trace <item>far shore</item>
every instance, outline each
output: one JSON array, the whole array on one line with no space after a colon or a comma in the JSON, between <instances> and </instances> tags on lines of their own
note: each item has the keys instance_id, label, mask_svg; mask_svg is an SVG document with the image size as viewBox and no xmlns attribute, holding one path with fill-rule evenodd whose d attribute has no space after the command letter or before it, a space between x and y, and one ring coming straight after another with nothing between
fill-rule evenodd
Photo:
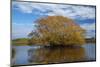
<instances>
[{"instance_id":1,"label":"far shore","mask_svg":"<svg viewBox=\"0 0 100 67\"><path fill-rule=\"evenodd\" d=\"M29 44L29 38L21 38L17 39L12 40L11 44L12 42L12 45L19 46L25 46ZM86 40L86 43L96 43L95 38L89 38L84 40Z\"/></svg>"}]
</instances>

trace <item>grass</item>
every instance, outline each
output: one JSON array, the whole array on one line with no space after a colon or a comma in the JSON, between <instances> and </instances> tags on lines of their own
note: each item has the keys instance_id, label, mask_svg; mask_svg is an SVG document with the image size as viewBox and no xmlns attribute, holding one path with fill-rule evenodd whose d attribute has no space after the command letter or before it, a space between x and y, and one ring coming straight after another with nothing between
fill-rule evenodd
<instances>
[{"instance_id":1,"label":"grass","mask_svg":"<svg viewBox=\"0 0 100 67\"><path fill-rule=\"evenodd\" d=\"M21 46L25 46L29 44L29 38L20 38L12 40L12 45ZM86 41L86 43L95 43L96 42L95 39L91 38L87 39L85 39Z\"/></svg>"},{"instance_id":2,"label":"grass","mask_svg":"<svg viewBox=\"0 0 100 67\"><path fill-rule=\"evenodd\" d=\"M28 40L30 39L27 38L18 38L20 39L16 39L12 40L12 44L18 46L23 46L28 44Z\"/></svg>"}]
</instances>

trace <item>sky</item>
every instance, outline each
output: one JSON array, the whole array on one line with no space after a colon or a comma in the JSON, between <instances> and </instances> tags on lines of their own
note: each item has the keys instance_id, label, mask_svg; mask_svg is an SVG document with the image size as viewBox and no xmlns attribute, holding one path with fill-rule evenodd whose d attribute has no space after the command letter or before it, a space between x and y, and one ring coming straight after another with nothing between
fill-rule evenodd
<instances>
[{"instance_id":1,"label":"sky","mask_svg":"<svg viewBox=\"0 0 100 67\"><path fill-rule=\"evenodd\" d=\"M95 22L96 24L95 20L96 22L95 16L96 18L95 13L95 6L83 5L79 5L63 4L43 3L26 2L17 2L13 1L12 4L12 37L13 39L20 38L25 38L29 37L27 36L34 28L35 30L35 26L34 26L36 22L36 20L37 20L42 17L49 16L55 16L60 15L66 17L68 17L72 19L84 29L86 30L86 35L84 35L88 38L95 37Z\"/></svg>"}]
</instances>

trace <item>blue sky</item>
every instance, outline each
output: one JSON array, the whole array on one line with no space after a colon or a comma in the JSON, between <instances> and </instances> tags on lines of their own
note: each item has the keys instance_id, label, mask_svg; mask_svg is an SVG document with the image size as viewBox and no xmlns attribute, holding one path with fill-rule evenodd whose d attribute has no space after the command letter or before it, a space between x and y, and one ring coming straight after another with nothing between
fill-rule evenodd
<instances>
[{"instance_id":1,"label":"blue sky","mask_svg":"<svg viewBox=\"0 0 100 67\"><path fill-rule=\"evenodd\" d=\"M83 28L86 30L86 37L95 37L95 22L96 24L95 19L96 21L95 16L95 6L90 6L74 5L69 5L65 4L67 5L59 4L53 4L39 3L23 2L14 2L13 0L12 5L12 37L13 39L18 38L20 38L27 37L28 33L32 31L34 28L35 30L34 24L35 26L35 21L41 17L50 16L54 16L59 15L71 18L72 19Z\"/></svg>"}]
</instances>

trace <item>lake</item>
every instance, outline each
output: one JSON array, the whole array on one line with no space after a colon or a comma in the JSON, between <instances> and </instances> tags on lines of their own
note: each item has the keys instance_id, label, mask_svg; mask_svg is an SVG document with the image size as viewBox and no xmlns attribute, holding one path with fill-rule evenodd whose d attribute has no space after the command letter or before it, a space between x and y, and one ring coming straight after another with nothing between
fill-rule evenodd
<instances>
[{"instance_id":1,"label":"lake","mask_svg":"<svg viewBox=\"0 0 100 67\"><path fill-rule=\"evenodd\" d=\"M13 46L13 48L14 48L16 52L15 56L12 60L13 64L11 65L20 65L35 64L41 64L56 63L68 62L72 62L87 61L94 61L96 60L95 51L96 53L95 49L96 51L95 47L96 47L94 43L88 43L86 44L81 47L56 47L52 48L48 47L43 48L45 47L35 46Z\"/></svg>"}]
</instances>

